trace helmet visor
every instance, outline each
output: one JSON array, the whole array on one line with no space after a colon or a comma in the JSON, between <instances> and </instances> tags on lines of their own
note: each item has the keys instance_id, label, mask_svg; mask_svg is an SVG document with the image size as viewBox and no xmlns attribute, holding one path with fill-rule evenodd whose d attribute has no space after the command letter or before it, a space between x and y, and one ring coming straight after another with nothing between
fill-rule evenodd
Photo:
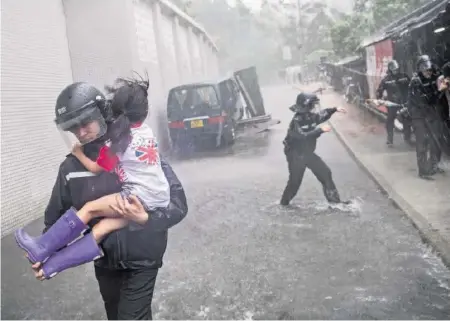
<instances>
[{"instance_id":1,"label":"helmet visor","mask_svg":"<svg viewBox=\"0 0 450 321\"><path fill-rule=\"evenodd\" d=\"M320 100L315 101L311 102L312 107L311 107L310 111L313 112L320 112L322 109L321 105Z\"/></svg>"},{"instance_id":2,"label":"helmet visor","mask_svg":"<svg viewBox=\"0 0 450 321\"><path fill-rule=\"evenodd\" d=\"M310 95L308 95L306 100L304 104L310 112L315 112L320 110L320 99L314 94Z\"/></svg>"},{"instance_id":3,"label":"helmet visor","mask_svg":"<svg viewBox=\"0 0 450 321\"><path fill-rule=\"evenodd\" d=\"M107 130L107 126L104 118L99 110L93 102L92 104L85 106L78 111L69 113L63 118L59 118L55 120L58 129L63 132L70 132L78 139L80 143L85 144L89 143L105 135Z\"/></svg>"}]
</instances>

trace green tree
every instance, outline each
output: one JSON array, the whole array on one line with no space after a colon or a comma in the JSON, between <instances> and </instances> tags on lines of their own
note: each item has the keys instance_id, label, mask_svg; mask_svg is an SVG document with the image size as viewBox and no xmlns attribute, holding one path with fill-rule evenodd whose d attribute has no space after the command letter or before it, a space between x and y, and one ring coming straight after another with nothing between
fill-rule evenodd
<instances>
[{"instance_id":1,"label":"green tree","mask_svg":"<svg viewBox=\"0 0 450 321\"><path fill-rule=\"evenodd\" d=\"M385 26L406 15L427 2L427 0L355 0L354 5L354 9L352 13L347 15L342 19L334 23L330 29L330 34L335 52L338 56L343 57L354 54L359 45L364 38L377 31L382 30Z\"/></svg>"},{"instance_id":2,"label":"green tree","mask_svg":"<svg viewBox=\"0 0 450 321\"><path fill-rule=\"evenodd\" d=\"M303 2L299 5L283 4L284 10L290 13L285 19L286 23L281 26L282 33L285 44L290 46L293 50L296 61L299 64L309 61L312 53L316 53L320 51L328 51L332 49L332 42L330 36L329 30L333 23L341 17L342 13L330 7L322 2Z\"/></svg>"},{"instance_id":3,"label":"green tree","mask_svg":"<svg viewBox=\"0 0 450 321\"><path fill-rule=\"evenodd\" d=\"M337 21L330 29L330 35L336 56L340 57L344 57L355 53L356 50L360 44L362 39L373 32L374 28L370 14L360 13L354 13L345 16L342 20Z\"/></svg>"},{"instance_id":4,"label":"green tree","mask_svg":"<svg viewBox=\"0 0 450 321\"><path fill-rule=\"evenodd\" d=\"M258 68L258 73L262 75L273 71L282 66L281 53L281 43L280 30L276 22L268 12L261 12L257 14L253 12L241 1L236 1L236 6L230 6L226 0L195 0L190 3L186 12L200 23L215 40L220 50L219 55L224 72L254 65Z\"/></svg>"}]
</instances>

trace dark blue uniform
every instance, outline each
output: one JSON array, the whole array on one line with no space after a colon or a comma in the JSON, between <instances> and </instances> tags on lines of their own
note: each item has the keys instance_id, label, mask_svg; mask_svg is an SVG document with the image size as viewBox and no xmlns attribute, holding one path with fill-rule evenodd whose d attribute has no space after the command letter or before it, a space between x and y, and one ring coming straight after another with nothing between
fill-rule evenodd
<instances>
[{"instance_id":1,"label":"dark blue uniform","mask_svg":"<svg viewBox=\"0 0 450 321\"><path fill-rule=\"evenodd\" d=\"M149 220L142 229L131 231L128 227L111 233L103 241L101 245L105 255L95 262L95 273L105 305L108 319L151 319L151 302L158 269L162 266L163 258L167 244L168 229L178 223L186 216L188 209L185 195L182 185L168 163L161 159L162 168L170 185L171 202L165 212L161 212L157 215L149 215ZM45 230L55 223L70 207L81 208L88 202L109 194L120 192L121 187L116 175L105 172L95 175L86 170L80 162L72 155L68 155L60 166L58 174L45 215ZM100 145L92 143L85 146L85 154L95 161L99 151Z\"/></svg>"},{"instance_id":2,"label":"dark blue uniform","mask_svg":"<svg viewBox=\"0 0 450 321\"><path fill-rule=\"evenodd\" d=\"M387 100L391 101L398 104L404 104L407 102L408 92L408 86L411 79L404 73L400 73L394 74L388 71L388 73L382 80L378 88L376 93L377 99L381 99L384 91L388 92L387 93ZM387 138L387 143L392 145L393 141L394 123L398 111L402 108L394 107L388 107L388 113L386 122ZM411 123L407 121L404 124L404 139L409 142L411 135Z\"/></svg>"},{"instance_id":3,"label":"dark blue uniform","mask_svg":"<svg viewBox=\"0 0 450 321\"><path fill-rule=\"evenodd\" d=\"M289 179L281 199L281 205L288 205L297 193L300 187L306 168L310 169L316 177L322 184L325 197L331 203L337 203L341 202L340 198L332 177L332 173L330 169L325 163L315 152L318 137L324 132L318 125L328 120L337 110L336 108L330 108L323 110L319 113L315 113L308 110L301 110L301 107L294 105L290 109L296 112L289 126L287 135L284 141L284 151L288 163L289 175ZM303 96L309 97L308 94Z\"/></svg>"},{"instance_id":4,"label":"dark blue uniform","mask_svg":"<svg viewBox=\"0 0 450 321\"><path fill-rule=\"evenodd\" d=\"M409 85L408 106L412 119L413 124L416 137L416 148L419 176L424 177L435 174L439 170L438 166L441 156L440 140L442 133L442 121L438 107L438 100L439 94L437 88L437 80L439 76L439 72L435 70L430 78L425 78L419 73L414 75Z\"/></svg>"}]
</instances>

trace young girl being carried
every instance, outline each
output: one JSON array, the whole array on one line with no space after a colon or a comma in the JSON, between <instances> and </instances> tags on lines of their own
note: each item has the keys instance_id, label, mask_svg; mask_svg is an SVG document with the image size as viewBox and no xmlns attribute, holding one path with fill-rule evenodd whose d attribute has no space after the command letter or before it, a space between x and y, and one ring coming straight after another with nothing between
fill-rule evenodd
<instances>
[{"instance_id":1,"label":"young girl being carried","mask_svg":"<svg viewBox=\"0 0 450 321\"><path fill-rule=\"evenodd\" d=\"M98 245L107 234L124 227L130 223L127 219L119 215L114 209L120 198L137 197L149 215L165 210L170 201L169 185L161 167L157 141L150 127L143 123L148 114L148 81L119 79L115 82L120 86L108 88L113 95L110 106L114 121L108 124L108 142L102 147L96 162L84 155L82 146L78 143L74 146L72 154L91 172L96 173L103 171L115 171L122 183L122 192L105 196L99 199L87 203L78 211L74 208L69 209L48 231L41 236L36 238L31 237L21 229L15 232L16 242L26 253L28 258L33 265L38 262L43 263L42 268L44 278L48 279L65 269L92 261L102 256L102 252ZM80 238L83 232L88 228L87 223L93 219L100 217L104 218L92 228L92 232ZM71 259L64 253L71 246ZM131 226L138 226L145 222L131 222ZM74 246L79 246L79 251L74 251ZM69 247L63 248L70 243Z\"/></svg>"}]
</instances>

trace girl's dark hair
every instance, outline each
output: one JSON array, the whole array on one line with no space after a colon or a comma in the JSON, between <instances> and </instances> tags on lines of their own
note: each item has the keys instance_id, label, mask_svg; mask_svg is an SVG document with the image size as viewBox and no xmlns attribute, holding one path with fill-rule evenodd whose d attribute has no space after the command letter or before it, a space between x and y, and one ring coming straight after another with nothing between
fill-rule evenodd
<instances>
[{"instance_id":1,"label":"girl's dark hair","mask_svg":"<svg viewBox=\"0 0 450 321\"><path fill-rule=\"evenodd\" d=\"M148 75L146 80L137 74L140 79L132 78L117 78L113 86L104 86L109 96L109 106L111 110L113 119L108 125L108 137L111 141L111 153L124 153L131 140L131 133L130 126L134 123L144 122L148 114L148 92L149 84Z\"/></svg>"}]
</instances>

